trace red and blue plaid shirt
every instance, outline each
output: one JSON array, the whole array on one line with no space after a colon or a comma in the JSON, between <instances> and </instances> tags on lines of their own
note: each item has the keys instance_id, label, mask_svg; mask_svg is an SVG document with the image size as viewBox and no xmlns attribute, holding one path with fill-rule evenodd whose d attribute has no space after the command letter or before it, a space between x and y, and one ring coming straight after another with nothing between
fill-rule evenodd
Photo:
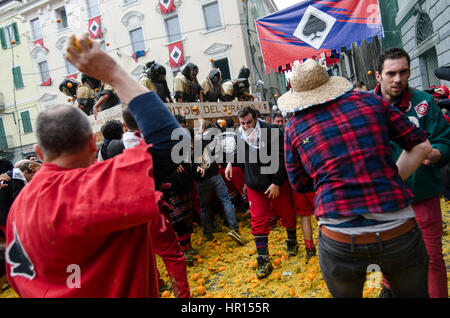
<instances>
[{"instance_id":1,"label":"red and blue plaid shirt","mask_svg":"<svg viewBox=\"0 0 450 318\"><path fill-rule=\"evenodd\" d=\"M404 185L392 156L390 140L394 141L404 149L408 150L427 139L427 134L408 120L400 111L375 94L364 92L349 92L336 100L301 111L295 114L285 126L285 162L290 182L298 193L311 191L313 186L316 194L315 203L315 217L338 218L354 216L370 213L394 212L407 207L412 199L412 194Z\"/></svg>"}]
</instances>

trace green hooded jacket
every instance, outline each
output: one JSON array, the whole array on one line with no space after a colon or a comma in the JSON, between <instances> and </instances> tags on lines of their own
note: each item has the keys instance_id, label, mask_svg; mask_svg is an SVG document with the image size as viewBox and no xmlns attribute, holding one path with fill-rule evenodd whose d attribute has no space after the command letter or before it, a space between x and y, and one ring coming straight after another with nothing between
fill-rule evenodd
<instances>
[{"instance_id":1,"label":"green hooded jacket","mask_svg":"<svg viewBox=\"0 0 450 318\"><path fill-rule=\"evenodd\" d=\"M443 157L436 163L428 166L422 164L405 182L414 195L413 202L416 202L435 197L440 195L442 191L442 178L440 169L450 162L450 126L445 119L440 109L431 95L420 90L409 87L404 92L399 102L394 105L399 109L414 123L429 134L429 140L433 148L438 149ZM403 149L395 143L391 142L394 160L397 160ZM381 95L380 84L375 88L374 93Z\"/></svg>"}]
</instances>

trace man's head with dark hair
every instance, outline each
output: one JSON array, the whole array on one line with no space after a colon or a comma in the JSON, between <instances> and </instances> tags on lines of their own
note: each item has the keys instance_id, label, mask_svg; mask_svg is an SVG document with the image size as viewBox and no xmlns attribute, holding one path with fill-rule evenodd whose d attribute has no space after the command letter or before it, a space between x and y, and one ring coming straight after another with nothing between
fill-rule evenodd
<instances>
[{"instance_id":1,"label":"man's head with dark hair","mask_svg":"<svg viewBox=\"0 0 450 318\"><path fill-rule=\"evenodd\" d=\"M117 139L121 139L122 137L123 131L123 127L122 123L118 120L110 120L105 123L101 129L101 131L105 139L110 140Z\"/></svg>"},{"instance_id":2,"label":"man's head with dark hair","mask_svg":"<svg viewBox=\"0 0 450 318\"><path fill-rule=\"evenodd\" d=\"M260 112L249 106L246 106L246 107L239 111L238 116L240 118L245 117L249 114L251 114L254 119L256 119L258 117L257 112L259 113Z\"/></svg>"},{"instance_id":3,"label":"man's head with dark hair","mask_svg":"<svg viewBox=\"0 0 450 318\"><path fill-rule=\"evenodd\" d=\"M379 57L377 65L377 70L379 74L381 74L383 70L384 64L387 59L399 59L403 58L407 59L408 67L410 67L410 57L406 51L404 49L400 48L392 48L383 52Z\"/></svg>"},{"instance_id":4,"label":"man's head with dark hair","mask_svg":"<svg viewBox=\"0 0 450 318\"><path fill-rule=\"evenodd\" d=\"M186 118L183 116L178 114L174 116L175 118L182 127L185 128L187 127Z\"/></svg>"},{"instance_id":5,"label":"man's head with dark hair","mask_svg":"<svg viewBox=\"0 0 450 318\"><path fill-rule=\"evenodd\" d=\"M272 124L277 126L280 127L284 125L285 121L284 117L282 113L278 111L271 113L271 122Z\"/></svg>"},{"instance_id":6,"label":"man's head with dark hair","mask_svg":"<svg viewBox=\"0 0 450 318\"><path fill-rule=\"evenodd\" d=\"M254 128L256 126L257 118L256 110L253 108L249 106L248 106L244 108L238 113L239 121L241 126L244 131L250 128Z\"/></svg>"},{"instance_id":7,"label":"man's head with dark hair","mask_svg":"<svg viewBox=\"0 0 450 318\"><path fill-rule=\"evenodd\" d=\"M88 117L82 111L77 108L70 105L58 105L47 109L39 114L36 121L36 134L38 145L34 147L36 153L47 162L52 161L60 156L64 154L74 154L81 151L90 144L90 140L94 139L93 149L95 146L95 135L93 135L92 129Z\"/></svg>"},{"instance_id":8,"label":"man's head with dark hair","mask_svg":"<svg viewBox=\"0 0 450 318\"><path fill-rule=\"evenodd\" d=\"M139 130L139 128L134 118L129 110L127 106L124 106L122 110L122 118L128 130L132 132Z\"/></svg>"},{"instance_id":9,"label":"man's head with dark hair","mask_svg":"<svg viewBox=\"0 0 450 318\"><path fill-rule=\"evenodd\" d=\"M392 48L382 53L378 61L376 77L380 85L381 93L391 104L394 104L401 96L406 89L408 89L408 82L410 75L410 57L403 49L397 48Z\"/></svg>"},{"instance_id":10,"label":"man's head with dark hair","mask_svg":"<svg viewBox=\"0 0 450 318\"><path fill-rule=\"evenodd\" d=\"M0 157L0 174L4 173L13 169L13 165L11 161L6 158Z\"/></svg>"}]
</instances>

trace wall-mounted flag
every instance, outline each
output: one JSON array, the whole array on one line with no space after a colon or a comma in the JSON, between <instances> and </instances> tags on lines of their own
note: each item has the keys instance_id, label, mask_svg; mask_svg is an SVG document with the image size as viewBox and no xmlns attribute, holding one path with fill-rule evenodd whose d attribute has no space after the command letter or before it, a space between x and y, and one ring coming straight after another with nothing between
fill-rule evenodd
<instances>
[{"instance_id":1,"label":"wall-mounted flag","mask_svg":"<svg viewBox=\"0 0 450 318\"><path fill-rule=\"evenodd\" d=\"M163 15L173 11L175 11L175 7L174 0L159 0L159 4L161 13Z\"/></svg>"},{"instance_id":2,"label":"wall-mounted flag","mask_svg":"<svg viewBox=\"0 0 450 318\"><path fill-rule=\"evenodd\" d=\"M182 41L178 41L180 42L173 43L169 45L169 59L171 68L175 68L184 65L184 61L183 46Z\"/></svg>"},{"instance_id":3,"label":"wall-mounted flag","mask_svg":"<svg viewBox=\"0 0 450 318\"><path fill-rule=\"evenodd\" d=\"M145 54L145 50L142 50L138 51L133 54L132 53L132 57L135 61L136 62L137 62L138 58L144 56Z\"/></svg>"},{"instance_id":4,"label":"wall-mounted flag","mask_svg":"<svg viewBox=\"0 0 450 318\"><path fill-rule=\"evenodd\" d=\"M46 81L41 83L40 86L51 86L52 82L52 80L50 76L49 79Z\"/></svg>"},{"instance_id":5,"label":"wall-mounted flag","mask_svg":"<svg viewBox=\"0 0 450 318\"><path fill-rule=\"evenodd\" d=\"M33 45L39 45L46 50L49 51L49 49L44 46L43 38L40 38L40 39L33 41Z\"/></svg>"},{"instance_id":6,"label":"wall-mounted flag","mask_svg":"<svg viewBox=\"0 0 450 318\"><path fill-rule=\"evenodd\" d=\"M317 56L323 53L327 56L331 56L331 49L339 53L342 47L350 48L352 43L361 44L363 40L371 41L373 37L377 36L381 38L384 34L382 26L378 0L308 0L262 18L256 21L259 40L267 74L272 68L276 71L280 69L289 69L288 64L293 65L294 61Z\"/></svg>"},{"instance_id":7,"label":"wall-mounted flag","mask_svg":"<svg viewBox=\"0 0 450 318\"><path fill-rule=\"evenodd\" d=\"M88 27L91 38L96 39L102 38L103 36L101 29L101 20L100 16L99 16L89 19L88 23Z\"/></svg>"}]
</instances>

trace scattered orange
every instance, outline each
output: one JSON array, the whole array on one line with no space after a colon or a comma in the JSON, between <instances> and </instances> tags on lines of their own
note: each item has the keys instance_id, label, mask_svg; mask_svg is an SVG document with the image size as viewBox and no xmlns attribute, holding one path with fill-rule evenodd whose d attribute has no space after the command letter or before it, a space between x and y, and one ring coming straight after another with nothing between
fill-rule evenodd
<instances>
[{"instance_id":1,"label":"scattered orange","mask_svg":"<svg viewBox=\"0 0 450 318\"><path fill-rule=\"evenodd\" d=\"M370 70L368 71L368 75L372 75L373 72Z\"/></svg>"},{"instance_id":2,"label":"scattered orange","mask_svg":"<svg viewBox=\"0 0 450 318\"><path fill-rule=\"evenodd\" d=\"M227 268L225 266L221 266L220 268L219 266L219 271L223 271Z\"/></svg>"},{"instance_id":3,"label":"scattered orange","mask_svg":"<svg viewBox=\"0 0 450 318\"><path fill-rule=\"evenodd\" d=\"M295 290L293 288L289 288L289 292L291 296L295 296Z\"/></svg>"},{"instance_id":4,"label":"scattered orange","mask_svg":"<svg viewBox=\"0 0 450 318\"><path fill-rule=\"evenodd\" d=\"M56 21L57 23L61 23L61 19L58 18Z\"/></svg>"},{"instance_id":5,"label":"scattered orange","mask_svg":"<svg viewBox=\"0 0 450 318\"><path fill-rule=\"evenodd\" d=\"M232 113L232 111L227 111L229 112L227 113L231 115Z\"/></svg>"},{"instance_id":6,"label":"scattered orange","mask_svg":"<svg viewBox=\"0 0 450 318\"><path fill-rule=\"evenodd\" d=\"M200 274L196 273L192 275L192 280L195 281L199 279L200 278Z\"/></svg>"},{"instance_id":7,"label":"scattered orange","mask_svg":"<svg viewBox=\"0 0 450 318\"><path fill-rule=\"evenodd\" d=\"M274 94L274 97L277 98L280 96L278 94Z\"/></svg>"},{"instance_id":8,"label":"scattered orange","mask_svg":"<svg viewBox=\"0 0 450 318\"><path fill-rule=\"evenodd\" d=\"M275 258L273 262L274 266L278 266L277 267L281 265L281 260L279 258Z\"/></svg>"},{"instance_id":9,"label":"scattered orange","mask_svg":"<svg viewBox=\"0 0 450 318\"><path fill-rule=\"evenodd\" d=\"M70 98L66 101L71 102L73 100Z\"/></svg>"},{"instance_id":10,"label":"scattered orange","mask_svg":"<svg viewBox=\"0 0 450 318\"><path fill-rule=\"evenodd\" d=\"M313 280L315 278L315 274L311 273L308 274L308 279Z\"/></svg>"},{"instance_id":11,"label":"scattered orange","mask_svg":"<svg viewBox=\"0 0 450 318\"><path fill-rule=\"evenodd\" d=\"M71 88L73 86L72 83L68 83L67 86L69 88Z\"/></svg>"},{"instance_id":12,"label":"scattered orange","mask_svg":"<svg viewBox=\"0 0 450 318\"><path fill-rule=\"evenodd\" d=\"M196 106L195 106L191 109L194 111L198 111L198 107Z\"/></svg>"},{"instance_id":13,"label":"scattered orange","mask_svg":"<svg viewBox=\"0 0 450 318\"><path fill-rule=\"evenodd\" d=\"M165 291L161 294L161 298L169 298L171 295L171 293L167 290Z\"/></svg>"},{"instance_id":14,"label":"scattered orange","mask_svg":"<svg viewBox=\"0 0 450 318\"><path fill-rule=\"evenodd\" d=\"M215 60L212 58L211 57L209 61L212 62Z\"/></svg>"},{"instance_id":15,"label":"scattered orange","mask_svg":"<svg viewBox=\"0 0 450 318\"><path fill-rule=\"evenodd\" d=\"M206 287L204 286L197 286L196 289L197 294L202 296L203 295L207 294L206 293Z\"/></svg>"},{"instance_id":16,"label":"scattered orange","mask_svg":"<svg viewBox=\"0 0 450 318\"><path fill-rule=\"evenodd\" d=\"M205 284L205 279L203 278L199 278L197 282L199 284L197 285L201 285L200 286Z\"/></svg>"},{"instance_id":17,"label":"scattered orange","mask_svg":"<svg viewBox=\"0 0 450 318\"><path fill-rule=\"evenodd\" d=\"M203 263L203 259L201 258L200 258L197 260L199 264L202 264Z\"/></svg>"},{"instance_id":18,"label":"scattered orange","mask_svg":"<svg viewBox=\"0 0 450 318\"><path fill-rule=\"evenodd\" d=\"M275 273L274 274L274 278L278 280L281 278L281 274L277 272Z\"/></svg>"},{"instance_id":19,"label":"scattered orange","mask_svg":"<svg viewBox=\"0 0 450 318\"><path fill-rule=\"evenodd\" d=\"M108 42L107 41L105 45L108 46L111 44Z\"/></svg>"},{"instance_id":20,"label":"scattered orange","mask_svg":"<svg viewBox=\"0 0 450 318\"><path fill-rule=\"evenodd\" d=\"M14 45L16 44L16 41L15 40L11 40L11 44Z\"/></svg>"}]
</instances>

